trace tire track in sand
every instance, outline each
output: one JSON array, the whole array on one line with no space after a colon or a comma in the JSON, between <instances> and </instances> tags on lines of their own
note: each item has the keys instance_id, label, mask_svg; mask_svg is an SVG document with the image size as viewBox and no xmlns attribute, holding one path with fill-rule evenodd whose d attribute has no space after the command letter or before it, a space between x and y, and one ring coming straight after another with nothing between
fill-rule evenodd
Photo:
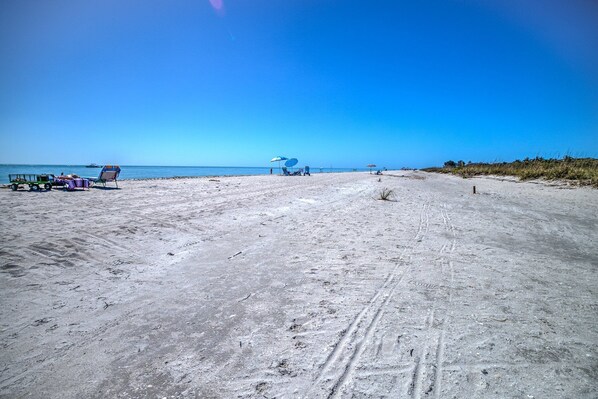
<instances>
[{"instance_id":1,"label":"tire track in sand","mask_svg":"<svg viewBox=\"0 0 598 399\"><path fill-rule=\"evenodd\" d=\"M449 317L449 312L445 310L441 313L445 316L435 321L435 315L437 311L438 297L435 297L430 311L430 315L425 324L429 335L435 335L433 329L436 324L440 329L438 336L434 360L428 362L425 360L431 357L430 348L426 339L421 354L416 358L412 380L407 393L411 398L420 398L428 396L432 391L436 397L439 397L442 374L442 364L444 360L444 352L446 329L446 322ZM437 253L441 256L440 263L440 278L444 280L445 269L448 265L449 278L449 283L441 285L448 287L448 306L452 303L454 272L452 261L447 257L454 252L456 245L456 233L446 209L446 204L440 204L440 214L442 218L444 227L451 234L450 244L444 244ZM425 391L423 385L427 383Z\"/></svg>"},{"instance_id":2,"label":"tire track in sand","mask_svg":"<svg viewBox=\"0 0 598 399\"><path fill-rule=\"evenodd\" d=\"M311 388L304 394L306 398L313 397L312 393L315 388L328 393L328 398L338 397L343 391L345 386L350 380L356 365L382 316L385 308L391 299L396 288L411 268L411 264L399 274L399 268L408 249L414 249L406 247L396 261L396 265L383 284L351 323L322 366ZM411 241L415 245L421 241L428 231L429 227L429 210L430 204L427 200L422 207L417 231Z\"/></svg>"},{"instance_id":3,"label":"tire track in sand","mask_svg":"<svg viewBox=\"0 0 598 399\"><path fill-rule=\"evenodd\" d=\"M454 280L454 269L452 260L446 258L441 261L449 266L449 270L448 301L447 301L449 308L448 312L445 312L445 317L442 323L437 346L435 362L435 374L430 389L433 390L435 398L440 398L443 368L446 326L452 312L452 303ZM445 228L451 233L451 242L449 251L449 255L455 251L456 245L456 234L455 229L448 214L446 204L441 204L441 214Z\"/></svg>"}]
</instances>

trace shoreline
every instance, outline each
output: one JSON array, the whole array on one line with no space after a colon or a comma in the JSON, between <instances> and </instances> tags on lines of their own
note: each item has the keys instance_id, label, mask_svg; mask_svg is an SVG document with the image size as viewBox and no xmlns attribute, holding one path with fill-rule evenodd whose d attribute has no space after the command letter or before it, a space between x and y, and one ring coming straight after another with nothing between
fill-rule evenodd
<instances>
[{"instance_id":1,"label":"shoreline","mask_svg":"<svg viewBox=\"0 0 598 399\"><path fill-rule=\"evenodd\" d=\"M266 173L264 174L237 174L217 175L219 174L211 175L185 176L149 177L131 178L118 179L119 182L124 181L134 181L157 180L174 180L189 179L212 178L237 177L265 176L274 176L295 177L299 176L285 176L281 174L277 173ZM350 173L366 173L369 171L333 171L329 172L323 171L324 172L316 171L318 172L312 170L311 175L327 174ZM10 188L10 183L0 183L0 188ZM82 177L85 178L90 178L88 177Z\"/></svg>"},{"instance_id":2,"label":"shoreline","mask_svg":"<svg viewBox=\"0 0 598 399\"><path fill-rule=\"evenodd\" d=\"M531 179L523 180L516 176L494 175L479 175L466 177L438 172L419 170L402 170L389 170L380 175L376 175L367 171L312 172L313 175L352 174L356 174L371 175L379 177L393 177L417 179L425 178L423 175L451 176L463 180L472 180L476 179L481 180L490 180L522 184L526 183L553 187L573 189L583 188L598 189L598 187L587 184L582 184L577 181L561 179ZM230 178L257 177L275 176L288 177L312 177L310 176L286 176L275 173L271 174L260 174L244 175L240 174L234 175L218 175L184 176L154 177L119 179L118 182L145 181L162 181L171 180L175 181L189 179L197 180L198 179ZM10 183L1 183L0 188L6 189L10 189ZM403 175L399 175L395 173L403 173ZM415 171L416 176L413 175Z\"/></svg>"}]
</instances>

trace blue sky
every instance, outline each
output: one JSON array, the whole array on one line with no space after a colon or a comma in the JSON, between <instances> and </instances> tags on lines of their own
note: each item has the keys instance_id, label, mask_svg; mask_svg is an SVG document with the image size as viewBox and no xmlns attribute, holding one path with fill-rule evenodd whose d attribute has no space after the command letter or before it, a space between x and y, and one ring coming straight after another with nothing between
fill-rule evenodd
<instances>
[{"instance_id":1,"label":"blue sky","mask_svg":"<svg viewBox=\"0 0 598 399\"><path fill-rule=\"evenodd\" d=\"M390 167L441 165L445 160L507 161L528 156L598 156L598 30L598 3L591 1L491 1L445 0L441 1L215 0L101 0L2 0L0 10L0 163L100 164L269 166L268 160L277 155L299 158L300 164L357 168L369 163Z\"/></svg>"}]
</instances>

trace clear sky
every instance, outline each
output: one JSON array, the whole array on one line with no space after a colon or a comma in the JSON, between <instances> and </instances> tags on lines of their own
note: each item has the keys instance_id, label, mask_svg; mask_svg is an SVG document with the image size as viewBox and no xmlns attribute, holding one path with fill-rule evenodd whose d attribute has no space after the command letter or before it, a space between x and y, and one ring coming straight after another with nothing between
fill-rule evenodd
<instances>
[{"instance_id":1,"label":"clear sky","mask_svg":"<svg viewBox=\"0 0 598 399\"><path fill-rule=\"evenodd\" d=\"M371 163L388 167L441 165L448 159L471 161L508 161L526 156L598 156L598 1L505 0L377 1L329 0L1 0L0 5L0 163L103 164L156 165L267 166L274 155L300 158L300 165L358 167Z\"/></svg>"}]
</instances>

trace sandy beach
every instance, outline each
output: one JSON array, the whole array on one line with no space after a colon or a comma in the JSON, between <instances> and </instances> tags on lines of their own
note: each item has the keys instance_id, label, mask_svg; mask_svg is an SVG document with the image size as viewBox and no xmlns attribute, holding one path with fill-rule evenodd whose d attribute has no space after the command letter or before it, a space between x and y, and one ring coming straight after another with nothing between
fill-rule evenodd
<instances>
[{"instance_id":1,"label":"sandy beach","mask_svg":"<svg viewBox=\"0 0 598 399\"><path fill-rule=\"evenodd\" d=\"M411 171L387 172L381 177L365 173L316 174L303 177L264 176L122 181L117 190L31 192L0 190L0 346L0 398L559 398L598 398L598 190L484 178L469 179ZM395 201L376 200L382 188L394 189Z\"/></svg>"}]
</instances>

